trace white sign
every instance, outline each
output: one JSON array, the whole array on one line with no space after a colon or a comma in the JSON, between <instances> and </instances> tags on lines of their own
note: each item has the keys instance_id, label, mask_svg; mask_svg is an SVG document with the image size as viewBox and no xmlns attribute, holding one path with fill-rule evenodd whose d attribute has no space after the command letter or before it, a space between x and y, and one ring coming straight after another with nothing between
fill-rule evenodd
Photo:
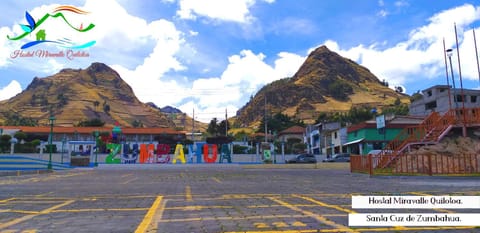
<instances>
[{"instance_id":1,"label":"white sign","mask_svg":"<svg viewBox=\"0 0 480 233\"><path fill-rule=\"evenodd\" d=\"M352 196L352 208L357 209L432 209L436 208L447 209L480 209L480 196Z\"/></svg>"},{"instance_id":2,"label":"white sign","mask_svg":"<svg viewBox=\"0 0 480 233\"><path fill-rule=\"evenodd\" d=\"M440 213L373 213L364 213L360 214L348 214L348 222L349 226L480 226L480 214L476 213L462 213L460 214Z\"/></svg>"},{"instance_id":3,"label":"white sign","mask_svg":"<svg viewBox=\"0 0 480 233\"><path fill-rule=\"evenodd\" d=\"M376 119L377 129L384 128L385 128L385 115L379 115L381 116L377 116Z\"/></svg>"}]
</instances>

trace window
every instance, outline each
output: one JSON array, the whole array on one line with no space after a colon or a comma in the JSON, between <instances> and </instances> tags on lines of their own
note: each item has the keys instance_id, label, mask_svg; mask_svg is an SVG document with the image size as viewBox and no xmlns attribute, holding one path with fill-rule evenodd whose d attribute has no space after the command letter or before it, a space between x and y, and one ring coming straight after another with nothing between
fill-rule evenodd
<instances>
[{"instance_id":1,"label":"window","mask_svg":"<svg viewBox=\"0 0 480 233\"><path fill-rule=\"evenodd\" d=\"M427 95L430 96L432 96L432 91L430 89L428 92L427 90Z\"/></svg>"},{"instance_id":2,"label":"window","mask_svg":"<svg viewBox=\"0 0 480 233\"><path fill-rule=\"evenodd\" d=\"M463 102L464 97L463 99L462 96L462 95L456 95L455 102Z\"/></svg>"},{"instance_id":3,"label":"window","mask_svg":"<svg viewBox=\"0 0 480 233\"><path fill-rule=\"evenodd\" d=\"M471 96L471 103L476 103L477 101L477 96Z\"/></svg>"},{"instance_id":4,"label":"window","mask_svg":"<svg viewBox=\"0 0 480 233\"><path fill-rule=\"evenodd\" d=\"M436 101L432 101L430 102L429 102L425 104L425 108L426 110L433 109L437 107L437 103Z\"/></svg>"},{"instance_id":5,"label":"window","mask_svg":"<svg viewBox=\"0 0 480 233\"><path fill-rule=\"evenodd\" d=\"M337 132L334 132L334 138L337 139Z\"/></svg>"}]
</instances>

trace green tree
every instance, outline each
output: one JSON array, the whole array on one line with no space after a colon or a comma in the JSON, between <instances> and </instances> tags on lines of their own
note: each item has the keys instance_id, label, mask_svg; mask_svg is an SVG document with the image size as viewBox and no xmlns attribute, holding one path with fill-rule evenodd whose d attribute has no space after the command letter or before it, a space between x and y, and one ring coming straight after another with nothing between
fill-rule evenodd
<instances>
[{"instance_id":1,"label":"green tree","mask_svg":"<svg viewBox=\"0 0 480 233\"><path fill-rule=\"evenodd\" d=\"M224 120L223 120L218 124L217 129L217 133L220 135L228 136L227 133L230 128L230 125L228 121ZM227 130L224 129L227 128Z\"/></svg>"},{"instance_id":2,"label":"green tree","mask_svg":"<svg viewBox=\"0 0 480 233\"><path fill-rule=\"evenodd\" d=\"M96 113L97 111L97 109L100 103L98 100L95 100L94 103L94 107Z\"/></svg>"},{"instance_id":3,"label":"green tree","mask_svg":"<svg viewBox=\"0 0 480 233\"><path fill-rule=\"evenodd\" d=\"M97 118L93 118L93 119L82 121L77 124L77 126L82 127L102 127L106 124L101 119Z\"/></svg>"},{"instance_id":4,"label":"green tree","mask_svg":"<svg viewBox=\"0 0 480 233\"><path fill-rule=\"evenodd\" d=\"M208 126L207 131L210 135L215 136L218 134L218 124L217 126L218 121L217 118L213 118L210 122Z\"/></svg>"},{"instance_id":5,"label":"green tree","mask_svg":"<svg viewBox=\"0 0 480 233\"><path fill-rule=\"evenodd\" d=\"M407 104L400 104L400 105L385 107L382 111L383 114L387 114L402 115L408 115L409 111L409 108Z\"/></svg>"},{"instance_id":6,"label":"green tree","mask_svg":"<svg viewBox=\"0 0 480 233\"><path fill-rule=\"evenodd\" d=\"M132 121L132 127L137 128L142 128L144 126L142 122L139 120L136 119Z\"/></svg>"},{"instance_id":7,"label":"green tree","mask_svg":"<svg viewBox=\"0 0 480 233\"><path fill-rule=\"evenodd\" d=\"M401 104L401 102L400 98L397 97L395 100L394 105L397 106Z\"/></svg>"},{"instance_id":8,"label":"green tree","mask_svg":"<svg viewBox=\"0 0 480 233\"><path fill-rule=\"evenodd\" d=\"M301 121L296 121L292 119L292 118L285 114L280 113L276 113L271 117L267 117L267 130L274 132L279 132L284 130L290 127L297 125L301 126L305 126L305 124ZM265 124L265 120L263 117L257 130L257 132L264 132Z\"/></svg>"},{"instance_id":9,"label":"green tree","mask_svg":"<svg viewBox=\"0 0 480 233\"><path fill-rule=\"evenodd\" d=\"M61 107L66 105L67 103L68 105L68 97L66 96L62 93L61 93L57 95L58 105L58 107Z\"/></svg>"},{"instance_id":10,"label":"green tree","mask_svg":"<svg viewBox=\"0 0 480 233\"><path fill-rule=\"evenodd\" d=\"M9 135L8 135L5 134L0 136L0 152L3 152L1 153L8 151L10 147L10 141L12 137Z\"/></svg>"},{"instance_id":11,"label":"green tree","mask_svg":"<svg viewBox=\"0 0 480 233\"><path fill-rule=\"evenodd\" d=\"M340 100L348 100L348 96L353 93L353 88L347 82L337 79L336 80L328 85L328 90L330 95L334 98Z\"/></svg>"},{"instance_id":12,"label":"green tree","mask_svg":"<svg viewBox=\"0 0 480 233\"><path fill-rule=\"evenodd\" d=\"M20 131L17 131L14 135L14 139L15 137L18 141L19 142L26 139L27 137L27 136L24 132Z\"/></svg>"},{"instance_id":13,"label":"green tree","mask_svg":"<svg viewBox=\"0 0 480 233\"><path fill-rule=\"evenodd\" d=\"M415 102L413 101L419 100L423 98L423 95L419 92L421 91L417 91L417 92L413 94L410 98L410 102Z\"/></svg>"},{"instance_id":14,"label":"green tree","mask_svg":"<svg viewBox=\"0 0 480 233\"><path fill-rule=\"evenodd\" d=\"M17 113L5 113L6 118L5 125L16 126L38 126L38 120L37 120L33 118L24 117L20 115Z\"/></svg>"}]
</instances>

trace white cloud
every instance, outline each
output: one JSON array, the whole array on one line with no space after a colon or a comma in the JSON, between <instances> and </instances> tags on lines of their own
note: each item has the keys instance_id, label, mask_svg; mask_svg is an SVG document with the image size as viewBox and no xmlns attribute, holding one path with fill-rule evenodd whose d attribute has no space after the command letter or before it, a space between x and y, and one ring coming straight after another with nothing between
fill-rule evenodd
<instances>
[{"instance_id":1,"label":"white cloud","mask_svg":"<svg viewBox=\"0 0 480 233\"><path fill-rule=\"evenodd\" d=\"M395 6L399 8L404 7L410 6L409 5L409 3L407 1L403 0L398 0L400 1L396 1L394 4Z\"/></svg>"},{"instance_id":2,"label":"white cloud","mask_svg":"<svg viewBox=\"0 0 480 233\"><path fill-rule=\"evenodd\" d=\"M255 94L264 85L283 78L293 76L305 60L305 58L295 54L284 52L279 53L277 58L274 62L274 66L269 65L264 61L266 57L263 53L256 54L249 50L243 50L237 55L233 55L229 57L229 64L220 77L204 78L195 80L192 87L189 92L197 97L194 102L188 102L179 107L182 111L191 112L192 106L199 114L199 120L208 122L214 117L223 120L225 108L227 108L230 116L235 114L239 107L248 101L251 95Z\"/></svg>"},{"instance_id":3,"label":"white cloud","mask_svg":"<svg viewBox=\"0 0 480 233\"><path fill-rule=\"evenodd\" d=\"M195 0L179 0L180 9L176 12L178 16L183 19L188 19L195 20L198 16L205 17L215 20L230 21L240 23L246 23L250 22L253 18L250 14L250 9L256 2L256 0L231 0L227 1L223 0L205 0L201 1ZM273 3L275 0L263 0L268 3Z\"/></svg>"},{"instance_id":4,"label":"white cloud","mask_svg":"<svg viewBox=\"0 0 480 233\"><path fill-rule=\"evenodd\" d=\"M444 64L442 39L445 37L447 48L455 47L454 20L457 22L457 26L461 43L460 47L462 58L473 50L473 42L467 37L473 37L471 30L467 31L464 36L463 30L469 27L474 22L480 20L480 7L476 7L468 4L441 12L432 16L429 20L429 24L415 29L410 34L408 40L400 42L389 48L385 49L378 49L375 44L367 47L363 45L359 45L348 49L343 49L334 41L328 40L325 43L330 49L337 52L341 55L356 61L366 67L376 75L380 80L385 79L392 85L403 85L409 82L414 82L426 78L430 78L442 77L442 73L445 69ZM468 58L462 59L462 67L468 67L469 71L462 69L465 78L472 79L479 78L473 75L472 67L476 66L475 62L470 53Z\"/></svg>"},{"instance_id":5,"label":"white cloud","mask_svg":"<svg viewBox=\"0 0 480 233\"><path fill-rule=\"evenodd\" d=\"M14 96L22 91L22 89L20 83L15 80L12 80L9 84L1 89L0 90L0 100L3 100L8 99Z\"/></svg>"},{"instance_id":6,"label":"white cloud","mask_svg":"<svg viewBox=\"0 0 480 233\"><path fill-rule=\"evenodd\" d=\"M386 17L389 13L385 10L379 10L381 11L377 12L377 15L381 17Z\"/></svg>"}]
</instances>

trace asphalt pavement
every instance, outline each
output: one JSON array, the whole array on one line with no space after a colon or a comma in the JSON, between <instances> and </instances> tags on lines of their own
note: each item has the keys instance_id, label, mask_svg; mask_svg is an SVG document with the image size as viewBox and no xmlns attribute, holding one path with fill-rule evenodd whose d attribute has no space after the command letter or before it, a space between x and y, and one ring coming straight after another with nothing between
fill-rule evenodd
<instances>
[{"instance_id":1,"label":"asphalt pavement","mask_svg":"<svg viewBox=\"0 0 480 233\"><path fill-rule=\"evenodd\" d=\"M348 214L358 212L368 213L402 211L398 210L357 210L351 208L351 195L463 195L480 196L480 179L476 177L371 177L366 174L350 173L348 164L320 164L297 165L184 164L114 165L103 164L95 168L81 168L57 172L26 174L0 177L0 233L69 232L248 232L471 232L480 232L480 227L348 227ZM432 209L423 212L478 213L480 209L452 210Z\"/></svg>"}]
</instances>

